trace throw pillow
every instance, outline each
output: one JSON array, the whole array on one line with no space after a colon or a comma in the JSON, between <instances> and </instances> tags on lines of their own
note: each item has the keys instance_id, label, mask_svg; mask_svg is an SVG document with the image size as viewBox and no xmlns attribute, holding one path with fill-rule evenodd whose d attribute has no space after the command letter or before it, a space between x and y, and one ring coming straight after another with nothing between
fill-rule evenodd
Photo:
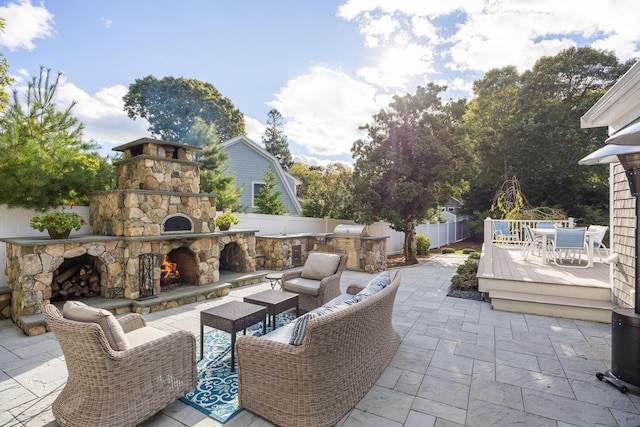
<instances>
[{"instance_id":1,"label":"throw pillow","mask_svg":"<svg viewBox=\"0 0 640 427\"><path fill-rule=\"evenodd\" d=\"M377 292L383 289L391 283L391 276L389 272L386 271L381 273L369 282L366 287L356 294L354 300L361 301L371 296Z\"/></svg>"},{"instance_id":2,"label":"throw pillow","mask_svg":"<svg viewBox=\"0 0 640 427\"><path fill-rule=\"evenodd\" d=\"M311 252L308 257L303 268L301 275L302 278L316 280L321 280L336 273L340 260L340 256L336 254Z\"/></svg>"},{"instance_id":3,"label":"throw pillow","mask_svg":"<svg viewBox=\"0 0 640 427\"><path fill-rule=\"evenodd\" d=\"M305 314L297 319L290 339L289 344L297 346L301 345L303 341L306 334L306 330L308 322L310 319L324 315L336 310L333 308L328 308L322 307L320 308Z\"/></svg>"},{"instance_id":4,"label":"throw pillow","mask_svg":"<svg viewBox=\"0 0 640 427\"><path fill-rule=\"evenodd\" d=\"M96 323L100 326L104 333L108 342L113 350L120 351L131 349L131 347L120 324L112 313L107 310L95 308L78 301L67 301L64 306L62 314L64 318L71 320L82 322L89 322Z\"/></svg>"}]
</instances>

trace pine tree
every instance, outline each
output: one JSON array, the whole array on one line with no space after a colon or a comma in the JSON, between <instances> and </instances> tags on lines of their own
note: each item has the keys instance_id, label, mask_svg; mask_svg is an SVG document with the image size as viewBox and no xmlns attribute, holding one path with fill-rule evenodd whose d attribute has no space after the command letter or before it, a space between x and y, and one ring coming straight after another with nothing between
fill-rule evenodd
<instances>
[{"instance_id":1,"label":"pine tree","mask_svg":"<svg viewBox=\"0 0 640 427\"><path fill-rule=\"evenodd\" d=\"M257 208L256 212L261 214L280 215L287 213L283 202L279 199L283 191L274 191L276 186L275 174L273 170L269 170L263 175L264 185L260 190L255 201Z\"/></svg>"},{"instance_id":2,"label":"pine tree","mask_svg":"<svg viewBox=\"0 0 640 427\"><path fill-rule=\"evenodd\" d=\"M277 109L271 109L268 114L267 125L262 140L267 151L277 159L281 166L286 172L293 164L291 153L290 154L287 138L282 129L284 122L282 116Z\"/></svg>"}]
</instances>

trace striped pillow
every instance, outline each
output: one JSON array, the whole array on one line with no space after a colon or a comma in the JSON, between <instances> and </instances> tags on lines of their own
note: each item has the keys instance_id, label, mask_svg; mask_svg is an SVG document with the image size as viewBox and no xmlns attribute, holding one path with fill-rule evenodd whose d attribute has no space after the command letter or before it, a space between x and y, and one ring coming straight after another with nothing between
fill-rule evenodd
<instances>
[{"instance_id":1,"label":"striped pillow","mask_svg":"<svg viewBox=\"0 0 640 427\"><path fill-rule=\"evenodd\" d=\"M310 319L324 315L335 311L337 309L330 307L322 307L322 308L315 310L305 314L297 319L290 339L289 344L297 346L301 345L303 341L306 334L306 330L308 322Z\"/></svg>"}]
</instances>

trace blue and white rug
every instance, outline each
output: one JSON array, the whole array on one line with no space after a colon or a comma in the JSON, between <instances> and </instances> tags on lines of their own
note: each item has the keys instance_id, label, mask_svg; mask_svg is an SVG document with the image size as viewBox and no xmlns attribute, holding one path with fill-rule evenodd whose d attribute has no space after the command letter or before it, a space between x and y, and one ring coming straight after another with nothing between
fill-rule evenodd
<instances>
[{"instance_id":1,"label":"blue and white rug","mask_svg":"<svg viewBox=\"0 0 640 427\"><path fill-rule=\"evenodd\" d=\"M224 423L230 419L242 410L238 403L237 363L235 372L231 372L230 334L216 329L211 329L204 334L204 358L197 363L198 379L197 387L180 398L180 400L190 405L218 421ZM282 313L276 316L277 328L296 319L295 315L288 313ZM247 334L262 336L262 322L247 329ZM196 343L197 355L199 356L200 337L196 336ZM267 332L272 329L268 325ZM242 331L237 336L242 336Z\"/></svg>"}]
</instances>

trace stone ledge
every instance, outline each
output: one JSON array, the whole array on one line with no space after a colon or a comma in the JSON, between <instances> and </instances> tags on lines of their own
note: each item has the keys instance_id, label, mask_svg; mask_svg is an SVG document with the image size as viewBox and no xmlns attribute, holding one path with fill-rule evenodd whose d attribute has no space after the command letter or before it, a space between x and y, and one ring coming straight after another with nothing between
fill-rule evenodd
<instances>
[{"instance_id":1,"label":"stone ledge","mask_svg":"<svg viewBox=\"0 0 640 427\"><path fill-rule=\"evenodd\" d=\"M263 270L251 273L232 273L226 281L213 283L208 285L188 287L165 292L155 298L140 301L123 298L110 299L98 297L79 300L95 307L105 309L117 315L133 312L143 314L160 311L195 302L227 296L230 288L243 286L260 282L269 271ZM32 336L44 334L48 331L42 313L21 316L16 323L27 335ZM63 302L59 302L54 304L62 311Z\"/></svg>"}]
</instances>

